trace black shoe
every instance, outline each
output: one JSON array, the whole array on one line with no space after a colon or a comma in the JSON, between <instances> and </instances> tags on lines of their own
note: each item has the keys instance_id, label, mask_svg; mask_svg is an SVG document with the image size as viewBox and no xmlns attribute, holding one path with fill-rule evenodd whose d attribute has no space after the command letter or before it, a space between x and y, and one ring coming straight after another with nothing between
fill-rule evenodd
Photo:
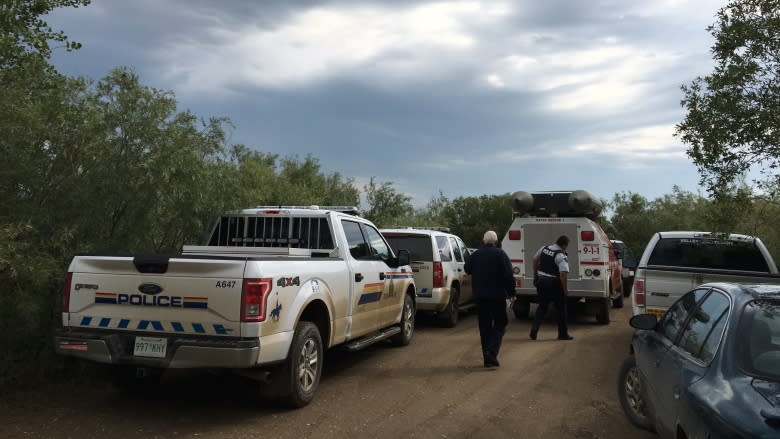
<instances>
[{"instance_id":1,"label":"black shoe","mask_svg":"<svg viewBox=\"0 0 780 439\"><path fill-rule=\"evenodd\" d=\"M559 335L558 340L573 340L573 337L567 334L568 335L560 336Z\"/></svg>"},{"instance_id":2,"label":"black shoe","mask_svg":"<svg viewBox=\"0 0 780 439\"><path fill-rule=\"evenodd\" d=\"M500 365L495 355L485 355L484 358L484 367L488 368L491 367L499 367Z\"/></svg>"},{"instance_id":3,"label":"black shoe","mask_svg":"<svg viewBox=\"0 0 780 439\"><path fill-rule=\"evenodd\" d=\"M537 331L535 330L531 330L529 334L530 339L535 340L537 339Z\"/></svg>"}]
</instances>

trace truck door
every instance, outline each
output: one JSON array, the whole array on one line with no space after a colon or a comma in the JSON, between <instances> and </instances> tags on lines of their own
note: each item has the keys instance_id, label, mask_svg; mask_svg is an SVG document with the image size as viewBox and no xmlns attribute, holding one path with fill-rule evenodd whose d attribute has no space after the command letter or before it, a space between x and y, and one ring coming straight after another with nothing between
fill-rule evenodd
<instances>
[{"instance_id":1,"label":"truck door","mask_svg":"<svg viewBox=\"0 0 780 439\"><path fill-rule=\"evenodd\" d=\"M375 258L358 221L342 220L342 225L349 248L349 259L348 264L350 271L350 308L349 313L352 323L350 334L350 339L377 330L380 325L380 304L385 288L385 281L379 277L380 272L384 278L385 270L381 269L385 262Z\"/></svg>"},{"instance_id":2,"label":"truck door","mask_svg":"<svg viewBox=\"0 0 780 439\"><path fill-rule=\"evenodd\" d=\"M387 264L392 256L391 249L377 229L361 222L361 228L369 246L375 265L371 268L376 271L371 274L372 279L378 279L379 283L383 282L383 288L379 303L378 323L380 327L385 327L395 322L403 306L405 291L405 283L404 274L396 273L396 269ZM406 274L407 278L412 274Z\"/></svg>"}]
</instances>

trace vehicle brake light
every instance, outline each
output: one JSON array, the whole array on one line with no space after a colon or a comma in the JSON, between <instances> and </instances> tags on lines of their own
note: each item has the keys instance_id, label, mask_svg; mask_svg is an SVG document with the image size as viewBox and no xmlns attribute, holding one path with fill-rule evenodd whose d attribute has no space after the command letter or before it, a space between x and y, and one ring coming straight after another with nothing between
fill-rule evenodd
<instances>
[{"instance_id":1,"label":"vehicle brake light","mask_svg":"<svg viewBox=\"0 0 780 439\"><path fill-rule=\"evenodd\" d=\"M645 306L645 283L644 279L635 279L633 289L635 304L639 306Z\"/></svg>"},{"instance_id":2,"label":"vehicle brake light","mask_svg":"<svg viewBox=\"0 0 780 439\"><path fill-rule=\"evenodd\" d=\"M264 213L270 215L276 215L280 214L281 211L278 209L269 210L271 209L267 210L265 210Z\"/></svg>"},{"instance_id":3,"label":"vehicle brake light","mask_svg":"<svg viewBox=\"0 0 780 439\"><path fill-rule=\"evenodd\" d=\"M433 288L439 288L443 287L443 270L441 262L433 262Z\"/></svg>"},{"instance_id":4,"label":"vehicle brake light","mask_svg":"<svg viewBox=\"0 0 780 439\"><path fill-rule=\"evenodd\" d=\"M65 283L63 289L63 312L69 312L69 305L71 289L72 278L73 272L68 272L66 276Z\"/></svg>"},{"instance_id":5,"label":"vehicle brake light","mask_svg":"<svg viewBox=\"0 0 780 439\"><path fill-rule=\"evenodd\" d=\"M261 278L259 279L244 279L242 287L241 306L241 322L260 322L264 321L266 316L267 300L272 288L272 278Z\"/></svg>"},{"instance_id":6,"label":"vehicle brake light","mask_svg":"<svg viewBox=\"0 0 780 439\"><path fill-rule=\"evenodd\" d=\"M595 238L595 232L591 230L592 231L581 231L581 240L584 241L593 241Z\"/></svg>"},{"instance_id":7,"label":"vehicle brake light","mask_svg":"<svg viewBox=\"0 0 780 439\"><path fill-rule=\"evenodd\" d=\"M520 240L521 238L521 231L519 230L511 230L508 232L508 236L509 240Z\"/></svg>"},{"instance_id":8,"label":"vehicle brake light","mask_svg":"<svg viewBox=\"0 0 780 439\"><path fill-rule=\"evenodd\" d=\"M594 269L592 272L593 276L596 277L600 276L600 274L601 274L599 269Z\"/></svg>"}]
</instances>

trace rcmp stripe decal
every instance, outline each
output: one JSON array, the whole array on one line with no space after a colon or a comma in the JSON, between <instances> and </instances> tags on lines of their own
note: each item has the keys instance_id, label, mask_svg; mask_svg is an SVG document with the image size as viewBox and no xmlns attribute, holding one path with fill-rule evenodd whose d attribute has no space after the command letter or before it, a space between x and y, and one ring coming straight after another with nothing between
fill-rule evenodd
<instances>
[{"instance_id":1,"label":"rcmp stripe decal","mask_svg":"<svg viewBox=\"0 0 780 439\"><path fill-rule=\"evenodd\" d=\"M111 328L131 330L150 331L185 333L187 332L200 334L223 335L228 335L232 330L222 324L189 323L175 322L167 322L156 320L142 320L132 321L129 319L119 319L107 317L82 316L80 321L79 326L84 327L107 328Z\"/></svg>"},{"instance_id":2,"label":"rcmp stripe decal","mask_svg":"<svg viewBox=\"0 0 780 439\"><path fill-rule=\"evenodd\" d=\"M362 294L359 300L358 305L360 305L375 302L380 300L382 293L380 290L379 292Z\"/></svg>"},{"instance_id":3,"label":"rcmp stripe decal","mask_svg":"<svg viewBox=\"0 0 780 439\"><path fill-rule=\"evenodd\" d=\"M106 303L117 304L117 293L95 292L95 303Z\"/></svg>"},{"instance_id":4,"label":"rcmp stripe decal","mask_svg":"<svg viewBox=\"0 0 780 439\"><path fill-rule=\"evenodd\" d=\"M358 305L360 305L375 302L380 300L384 288L385 282L378 282L376 283L365 284L363 287L363 292L359 300Z\"/></svg>"},{"instance_id":5,"label":"rcmp stripe decal","mask_svg":"<svg viewBox=\"0 0 780 439\"><path fill-rule=\"evenodd\" d=\"M587 265L598 266L607 265L608 263L609 262L601 261L580 261L580 265Z\"/></svg>"},{"instance_id":6,"label":"rcmp stripe decal","mask_svg":"<svg viewBox=\"0 0 780 439\"><path fill-rule=\"evenodd\" d=\"M183 308L201 308L206 309L208 306L208 298L204 297L189 297L185 296L183 299Z\"/></svg>"}]
</instances>

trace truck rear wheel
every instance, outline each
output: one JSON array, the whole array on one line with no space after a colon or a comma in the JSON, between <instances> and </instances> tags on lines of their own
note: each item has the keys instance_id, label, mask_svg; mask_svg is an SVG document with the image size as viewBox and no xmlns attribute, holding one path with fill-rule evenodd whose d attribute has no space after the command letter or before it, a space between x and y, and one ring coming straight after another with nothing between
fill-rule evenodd
<instances>
[{"instance_id":1,"label":"truck rear wheel","mask_svg":"<svg viewBox=\"0 0 780 439\"><path fill-rule=\"evenodd\" d=\"M445 327L451 328L456 326L458 322L459 316L459 309L458 305L459 297L459 291L456 287L452 287L450 291L450 299L446 309L443 315L443 323Z\"/></svg>"},{"instance_id":2,"label":"truck rear wheel","mask_svg":"<svg viewBox=\"0 0 780 439\"><path fill-rule=\"evenodd\" d=\"M530 300L527 298L518 296L515 300L512 307L514 314L516 319L525 320L529 320L530 310Z\"/></svg>"},{"instance_id":3,"label":"truck rear wheel","mask_svg":"<svg viewBox=\"0 0 780 439\"><path fill-rule=\"evenodd\" d=\"M603 299L598 304L598 308L596 314L596 319L599 324L609 324L610 319L611 298L607 297Z\"/></svg>"},{"instance_id":4,"label":"truck rear wheel","mask_svg":"<svg viewBox=\"0 0 780 439\"><path fill-rule=\"evenodd\" d=\"M281 381L280 396L283 402L290 407L297 408L303 407L309 404L313 398L320 381L324 354L322 342L319 330L316 325L310 322L303 321L298 323L293 338L289 354L280 377Z\"/></svg>"},{"instance_id":5,"label":"truck rear wheel","mask_svg":"<svg viewBox=\"0 0 780 439\"><path fill-rule=\"evenodd\" d=\"M395 335L391 338L391 342L396 346L405 346L410 343L414 330L415 312L415 308L413 300L409 294L404 294L404 304L400 324L401 332Z\"/></svg>"}]
</instances>

